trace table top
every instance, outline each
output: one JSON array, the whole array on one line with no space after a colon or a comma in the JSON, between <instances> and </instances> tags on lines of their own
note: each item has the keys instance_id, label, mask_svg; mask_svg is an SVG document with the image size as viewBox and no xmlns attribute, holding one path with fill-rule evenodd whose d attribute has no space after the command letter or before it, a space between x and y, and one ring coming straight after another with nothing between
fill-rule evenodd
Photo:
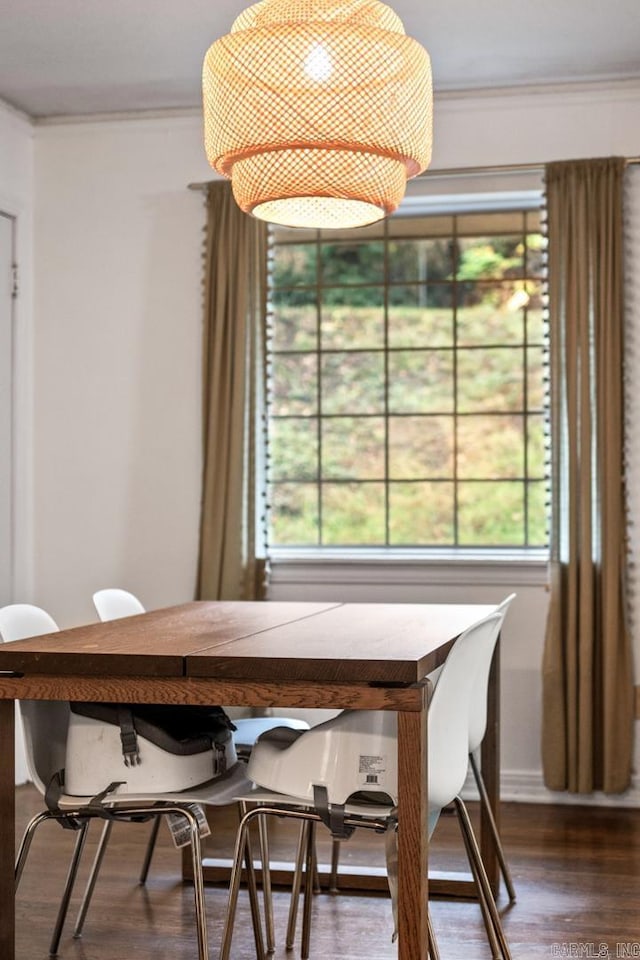
<instances>
[{"instance_id":1,"label":"table top","mask_svg":"<svg viewBox=\"0 0 640 960\"><path fill-rule=\"evenodd\" d=\"M112 621L92 624L7 644L0 644L0 671L14 671L29 675L57 675L135 677L201 677L246 680L299 680L393 685L415 683L443 662L455 637L495 609L494 605L198 601Z\"/></svg>"}]
</instances>

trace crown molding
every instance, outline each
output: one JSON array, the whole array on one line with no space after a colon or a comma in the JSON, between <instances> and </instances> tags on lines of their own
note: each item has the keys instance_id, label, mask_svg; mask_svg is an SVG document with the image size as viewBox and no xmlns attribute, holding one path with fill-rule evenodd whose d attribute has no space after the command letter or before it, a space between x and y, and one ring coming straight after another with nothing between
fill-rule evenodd
<instances>
[{"instance_id":1,"label":"crown molding","mask_svg":"<svg viewBox=\"0 0 640 960\"><path fill-rule=\"evenodd\" d=\"M621 78L587 78L577 81L552 81L535 84L514 84L507 86L497 86L434 89L434 99L454 105L458 101L468 104L469 99L484 100L488 101L509 98L572 96L604 99L617 98L635 98L640 96L640 74Z\"/></svg>"},{"instance_id":2,"label":"crown molding","mask_svg":"<svg viewBox=\"0 0 640 960\"><path fill-rule=\"evenodd\" d=\"M31 118L35 127L73 126L97 123L106 124L110 123L117 124L142 121L191 120L196 119L201 123L202 115L202 107L167 108L98 113L56 115Z\"/></svg>"},{"instance_id":3,"label":"crown molding","mask_svg":"<svg viewBox=\"0 0 640 960\"><path fill-rule=\"evenodd\" d=\"M0 112L4 113L9 120L18 124L31 130L35 125L34 119L26 113L7 101L0 98Z\"/></svg>"}]
</instances>

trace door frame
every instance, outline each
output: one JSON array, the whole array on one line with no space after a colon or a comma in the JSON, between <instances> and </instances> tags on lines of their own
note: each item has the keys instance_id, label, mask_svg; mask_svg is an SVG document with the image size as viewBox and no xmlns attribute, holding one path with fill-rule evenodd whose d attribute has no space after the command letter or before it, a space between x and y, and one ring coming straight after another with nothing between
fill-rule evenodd
<instances>
[{"instance_id":1,"label":"door frame","mask_svg":"<svg viewBox=\"0 0 640 960\"><path fill-rule=\"evenodd\" d=\"M8 394L10 408L9 413L8 462L9 466L8 485L9 503L8 558L8 600L13 601L16 584L16 571L15 567L16 555L15 545L16 541L16 399L16 311L17 287L17 216L7 210L0 207L0 218L10 223L10 267L11 273L9 327L9 348L10 352Z\"/></svg>"}]
</instances>

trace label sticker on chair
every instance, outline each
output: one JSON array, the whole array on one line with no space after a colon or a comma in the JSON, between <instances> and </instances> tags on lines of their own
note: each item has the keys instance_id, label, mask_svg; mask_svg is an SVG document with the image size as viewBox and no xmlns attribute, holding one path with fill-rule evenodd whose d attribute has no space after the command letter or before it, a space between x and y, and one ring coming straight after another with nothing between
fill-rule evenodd
<instances>
[{"instance_id":1,"label":"label sticker on chair","mask_svg":"<svg viewBox=\"0 0 640 960\"><path fill-rule=\"evenodd\" d=\"M386 769L386 757L383 755L359 755L359 778L360 782L363 786L376 787L384 784Z\"/></svg>"},{"instance_id":2,"label":"label sticker on chair","mask_svg":"<svg viewBox=\"0 0 640 960\"><path fill-rule=\"evenodd\" d=\"M174 844L178 849L190 843L190 828L187 820L181 813L173 812L168 814L166 818ZM196 817L201 838L209 835L211 831L203 807L199 804L190 804L189 808Z\"/></svg>"}]
</instances>

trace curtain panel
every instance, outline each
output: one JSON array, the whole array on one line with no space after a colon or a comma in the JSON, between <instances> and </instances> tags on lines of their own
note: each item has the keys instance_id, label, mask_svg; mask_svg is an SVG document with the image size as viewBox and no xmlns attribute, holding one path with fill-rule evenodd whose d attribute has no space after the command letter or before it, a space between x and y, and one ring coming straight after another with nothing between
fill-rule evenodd
<instances>
[{"instance_id":1,"label":"curtain panel","mask_svg":"<svg viewBox=\"0 0 640 960\"><path fill-rule=\"evenodd\" d=\"M551 595L543 664L543 764L546 785L552 790L623 792L630 784L633 732L633 672L625 605L626 527L623 469L623 237L622 196L624 159L613 158L552 163L546 168L551 396Z\"/></svg>"},{"instance_id":2,"label":"curtain panel","mask_svg":"<svg viewBox=\"0 0 640 960\"><path fill-rule=\"evenodd\" d=\"M207 217L204 275L203 375L203 474L197 591L197 599L263 599L266 591L264 547L260 533L265 506L262 486L265 388L264 354L267 260L267 225L241 212L233 198L229 182L210 182L206 193Z\"/></svg>"}]
</instances>

